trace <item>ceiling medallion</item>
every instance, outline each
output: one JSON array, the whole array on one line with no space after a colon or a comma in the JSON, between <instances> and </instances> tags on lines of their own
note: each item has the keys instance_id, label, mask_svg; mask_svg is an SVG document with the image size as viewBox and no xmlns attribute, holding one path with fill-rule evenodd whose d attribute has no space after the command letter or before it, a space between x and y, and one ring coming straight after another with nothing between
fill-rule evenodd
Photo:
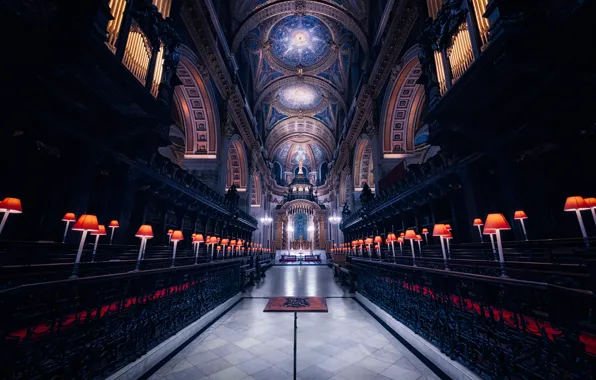
<instances>
[{"instance_id":1,"label":"ceiling medallion","mask_svg":"<svg viewBox=\"0 0 596 380\"><path fill-rule=\"evenodd\" d=\"M321 90L309 84L301 83L290 85L281 88L278 92L278 101L284 108L295 111L299 111L312 109L320 105L323 100L323 95Z\"/></svg>"},{"instance_id":2,"label":"ceiling medallion","mask_svg":"<svg viewBox=\"0 0 596 380\"><path fill-rule=\"evenodd\" d=\"M330 46L332 41L331 32L327 26L319 19L313 16L307 15L303 16L289 16L284 18L277 22L270 32L269 39L271 48L271 52L274 57L287 65L306 68L322 61L328 56L331 50Z\"/></svg>"}]
</instances>

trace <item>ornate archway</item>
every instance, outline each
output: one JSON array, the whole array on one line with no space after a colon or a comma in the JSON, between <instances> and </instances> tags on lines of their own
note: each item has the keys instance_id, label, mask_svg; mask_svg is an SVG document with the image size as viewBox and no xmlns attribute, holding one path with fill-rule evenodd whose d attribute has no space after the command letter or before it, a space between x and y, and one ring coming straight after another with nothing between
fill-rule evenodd
<instances>
[{"instance_id":1,"label":"ornate archway","mask_svg":"<svg viewBox=\"0 0 596 380\"><path fill-rule=\"evenodd\" d=\"M174 95L174 106L177 114L177 118L182 124L181 128L185 134L185 151L184 158L189 159L213 159L217 157L217 143L216 112L211 101L212 97L198 68L201 67L196 56L187 48L181 48L181 58L178 66L177 74L183 84L175 88Z\"/></svg>"},{"instance_id":2,"label":"ornate archway","mask_svg":"<svg viewBox=\"0 0 596 380\"><path fill-rule=\"evenodd\" d=\"M412 49L407 52L405 57L407 61L400 72L395 81L391 90L387 93L383 108L384 121L383 126L383 158L400 158L406 153L413 153L415 146L414 137L416 129L420 121L424 103L424 87L416 83L422 72L420 64L416 54L418 49Z\"/></svg>"},{"instance_id":3,"label":"ornate archway","mask_svg":"<svg viewBox=\"0 0 596 380\"><path fill-rule=\"evenodd\" d=\"M247 187L247 163L245 150L242 143L237 138L236 140L231 141L228 152L227 176L226 185L227 189L233 184L235 185L238 191L246 191Z\"/></svg>"},{"instance_id":4,"label":"ornate archway","mask_svg":"<svg viewBox=\"0 0 596 380\"><path fill-rule=\"evenodd\" d=\"M363 138L357 143L354 158L354 170L353 174L354 182L354 187L356 191L361 191L365 182L373 191L375 187L373 170L374 166L372 152L372 147L370 141Z\"/></svg>"}]
</instances>

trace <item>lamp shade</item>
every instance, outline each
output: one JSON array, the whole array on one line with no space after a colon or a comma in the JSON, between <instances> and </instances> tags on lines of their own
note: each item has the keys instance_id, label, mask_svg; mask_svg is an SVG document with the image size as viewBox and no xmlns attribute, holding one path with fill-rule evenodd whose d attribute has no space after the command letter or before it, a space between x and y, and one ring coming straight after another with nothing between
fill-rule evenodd
<instances>
[{"instance_id":1,"label":"lamp shade","mask_svg":"<svg viewBox=\"0 0 596 380\"><path fill-rule=\"evenodd\" d=\"M135 236L141 238L145 238L150 239L154 237L151 225L141 225Z\"/></svg>"},{"instance_id":2,"label":"lamp shade","mask_svg":"<svg viewBox=\"0 0 596 380\"><path fill-rule=\"evenodd\" d=\"M496 234L496 230L492 228L486 228L486 225L483 230L483 234L485 235L489 235Z\"/></svg>"},{"instance_id":3,"label":"lamp shade","mask_svg":"<svg viewBox=\"0 0 596 380\"><path fill-rule=\"evenodd\" d=\"M422 241L423 240L421 236L422 235L416 235L416 239L414 240L418 241Z\"/></svg>"},{"instance_id":4,"label":"lamp shade","mask_svg":"<svg viewBox=\"0 0 596 380\"><path fill-rule=\"evenodd\" d=\"M216 249L218 251L222 250L221 249L221 246L217 246Z\"/></svg>"},{"instance_id":5,"label":"lamp shade","mask_svg":"<svg viewBox=\"0 0 596 380\"><path fill-rule=\"evenodd\" d=\"M407 239L416 239L416 234L414 230L406 230L404 238Z\"/></svg>"},{"instance_id":6,"label":"lamp shade","mask_svg":"<svg viewBox=\"0 0 596 380\"><path fill-rule=\"evenodd\" d=\"M221 244L224 245L228 245L229 243L229 239L222 239Z\"/></svg>"},{"instance_id":7,"label":"lamp shade","mask_svg":"<svg viewBox=\"0 0 596 380\"><path fill-rule=\"evenodd\" d=\"M71 230L80 231L98 231L99 227L97 217L94 215L84 214L79 218Z\"/></svg>"},{"instance_id":8,"label":"lamp shade","mask_svg":"<svg viewBox=\"0 0 596 380\"><path fill-rule=\"evenodd\" d=\"M433 230L433 234L431 235L437 237L444 236L450 234L448 230L445 225L446 224L435 224Z\"/></svg>"},{"instance_id":9,"label":"lamp shade","mask_svg":"<svg viewBox=\"0 0 596 380\"><path fill-rule=\"evenodd\" d=\"M209 243L215 244L216 243L219 241L217 237L213 236L209 239Z\"/></svg>"},{"instance_id":10,"label":"lamp shade","mask_svg":"<svg viewBox=\"0 0 596 380\"><path fill-rule=\"evenodd\" d=\"M427 228L423 228L422 231L423 234L427 234L429 232Z\"/></svg>"},{"instance_id":11,"label":"lamp shade","mask_svg":"<svg viewBox=\"0 0 596 380\"><path fill-rule=\"evenodd\" d=\"M371 238L366 238L365 240L365 244L371 244L373 243L373 239Z\"/></svg>"},{"instance_id":12,"label":"lamp shade","mask_svg":"<svg viewBox=\"0 0 596 380\"><path fill-rule=\"evenodd\" d=\"M196 233L193 233L191 236L192 239L194 239L196 235Z\"/></svg>"},{"instance_id":13,"label":"lamp shade","mask_svg":"<svg viewBox=\"0 0 596 380\"><path fill-rule=\"evenodd\" d=\"M482 220L483 219L477 218L475 220L474 218L473 225L476 226L482 226L484 224Z\"/></svg>"},{"instance_id":14,"label":"lamp shade","mask_svg":"<svg viewBox=\"0 0 596 380\"><path fill-rule=\"evenodd\" d=\"M596 198L592 198L594 197L590 198L585 198L584 200L589 207L592 208L596 208Z\"/></svg>"},{"instance_id":15,"label":"lamp shade","mask_svg":"<svg viewBox=\"0 0 596 380\"><path fill-rule=\"evenodd\" d=\"M359 239L358 242L359 245L363 245L364 244L364 240L363 239Z\"/></svg>"},{"instance_id":16,"label":"lamp shade","mask_svg":"<svg viewBox=\"0 0 596 380\"><path fill-rule=\"evenodd\" d=\"M396 239L397 239L395 234L394 233L390 233L389 232L388 237L390 240L391 241L396 241Z\"/></svg>"},{"instance_id":17,"label":"lamp shade","mask_svg":"<svg viewBox=\"0 0 596 380\"><path fill-rule=\"evenodd\" d=\"M403 233L402 231L400 234L400 237L404 237L405 235L404 231Z\"/></svg>"},{"instance_id":18,"label":"lamp shade","mask_svg":"<svg viewBox=\"0 0 596 380\"><path fill-rule=\"evenodd\" d=\"M74 213L67 213L63 216L62 221L73 222L71 221L76 221L76 217Z\"/></svg>"},{"instance_id":19,"label":"lamp shade","mask_svg":"<svg viewBox=\"0 0 596 380\"><path fill-rule=\"evenodd\" d=\"M204 238L202 234L196 234L194 238L193 239L194 242L204 242Z\"/></svg>"},{"instance_id":20,"label":"lamp shade","mask_svg":"<svg viewBox=\"0 0 596 380\"><path fill-rule=\"evenodd\" d=\"M586 202L582 197L578 196L567 197L564 207L564 211L586 210L590 208ZM1 204L0 208L2 208Z\"/></svg>"},{"instance_id":21,"label":"lamp shade","mask_svg":"<svg viewBox=\"0 0 596 380\"><path fill-rule=\"evenodd\" d=\"M175 231L174 231L171 237L172 242L173 241L177 241L185 239L184 238L182 232L183 231L177 230Z\"/></svg>"},{"instance_id":22,"label":"lamp shade","mask_svg":"<svg viewBox=\"0 0 596 380\"><path fill-rule=\"evenodd\" d=\"M398 243L403 243L404 241L403 237L399 237L397 240Z\"/></svg>"},{"instance_id":23,"label":"lamp shade","mask_svg":"<svg viewBox=\"0 0 596 380\"><path fill-rule=\"evenodd\" d=\"M89 234L94 235L101 235L99 236L107 235L106 229L104 225L99 225L98 227L98 231L93 231Z\"/></svg>"},{"instance_id":24,"label":"lamp shade","mask_svg":"<svg viewBox=\"0 0 596 380\"><path fill-rule=\"evenodd\" d=\"M486 220L485 229L506 230L510 230L511 228L509 224L503 214L499 214L495 213L496 214L490 214L488 215Z\"/></svg>"},{"instance_id":25,"label":"lamp shade","mask_svg":"<svg viewBox=\"0 0 596 380\"><path fill-rule=\"evenodd\" d=\"M445 224L445 228L448 230L451 230L452 228L450 224Z\"/></svg>"},{"instance_id":26,"label":"lamp shade","mask_svg":"<svg viewBox=\"0 0 596 380\"><path fill-rule=\"evenodd\" d=\"M6 198L0 202L0 211L2 211L10 213L22 213L22 208L20 199L7 197L8 198Z\"/></svg>"},{"instance_id":27,"label":"lamp shade","mask_svg":"<svg viewBox=\"0 0 596 380\"><path fill-rule=\"evenodd\" d=\"M357 245L358 243L358 241L357 240L353 240L355 241L351 241L353 242L351 243L353 247Z\"/></svg>"},{"instance_id":28,"label":"lamp shade","mask_svg":"<svg viewBox=\"0 0 596 380\"><path fill-rule=\"evenodd\" d=\"M231 246L235 246L236 244L236 240L231 240L230 244Z\"/></svg>"},{"instance_id":29,"label":"lamp shade","mask_svg":"<svg viewBox=\"0 0 596 380\"><path fill-rule=\"evenodd\" d=\"M519 210L514 212L514 218L515 220L524 219L528 218L526 214L523 210Z\"/></svg>"},{"instance_id":30,"label":"lamp shade","mask_svg":"<svg viewBox=\"0 0 596 380\"><path fill-rule=\"evenodd\" d=\"M108 228L109 227L116 228L119 228L119 222L116 220L112 220L109 224Z\"/></svg>"},{"instance_id":31,"label":"lamp shade","mask_svg":"<svg viewBox=\"0 0 596 380\"><path fill-rule=\"evenodd\" d=\"M380 236L375 236L374 241L376 243L382 243L383 240L382 239Z\"/></svg>"},{"instance_id":32,"label":"lamp shade","mask_svg":"<svg viewBox=\"0 0 596 380\"><path fill-rule=\"evenodd\" d=\"M452 239L453 237L453 236L450 231L447 230L447 234L443 235L443 238L448 239Z\"/></svg>"}]
</instances>

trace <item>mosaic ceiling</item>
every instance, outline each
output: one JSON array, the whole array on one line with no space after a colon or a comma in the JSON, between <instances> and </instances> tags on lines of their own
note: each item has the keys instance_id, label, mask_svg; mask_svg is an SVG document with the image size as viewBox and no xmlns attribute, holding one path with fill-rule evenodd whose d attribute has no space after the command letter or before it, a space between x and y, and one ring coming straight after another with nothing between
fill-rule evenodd
<instances>
[{"instance_id":1,"label":"mosaic ceiling","mask_svg":"<svg viewBox=\"0 0 596 380\"><path fill-rule=\"evenodd\" d=\"M347 114L346 105L347 99L352 95L347 92L350 75L361 51L367 52L365 33L367 29L367 4L362 0L319 0L315 1L271 0L236 0L232 6L234 34L232 47L239 50L248 65L241 65L250 69L253 84L249 90L253 92L251 107L259 122L264 125L267 152L269 160L279 162L285 171L292 171L297 164L296 151L298 146L306 147L309 169L319 167L322 163L331 159L338 127L338 117L340 110Z\"/></svg>"}]
</instances>

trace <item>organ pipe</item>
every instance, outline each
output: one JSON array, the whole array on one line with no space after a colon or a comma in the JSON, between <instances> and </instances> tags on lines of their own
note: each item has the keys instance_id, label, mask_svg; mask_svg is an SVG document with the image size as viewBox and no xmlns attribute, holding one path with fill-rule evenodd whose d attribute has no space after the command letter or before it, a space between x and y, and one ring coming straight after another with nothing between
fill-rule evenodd
<instances>
[{"instance_id":1,"label":"organ pipe","mask_svg":"<svg viewBox=\"0 0 596 380\"><path fill-rule=\"evenodd\" d=\"M483 16L486 11L488 0L473 0L474 11L478 27L482 45L480 50L484 50L484 49L488 43L488 39L489 23L488 19Z\"/></svg>"},{"instance_id":2,"label":"organ pipe","mask_svg":"<svg viewBox=\"0 0 596 380\"><path fill-rule=\"evenodd\" d=\"M465 20L460 26L457 33L452 38L452 43L450 48L448 48L447 53L453 76L453 82L458 80L472 63L474 58L472 48L469 31Z\"/></svg>"},{"instance_id":3,"label":"organ pipe","mask_svg":"<svg viewBox=\"0 0 596 380\"><path fill-rule=\"evenodd\" d=\"M140 82L144 85L146 81L147 73L151 56L151 46L143 32L133 20L124 55L123 63Z\"/></svg>"},{"instance_id":4,"label":"organ pipe","mask_svg":"<svg viewBox=\"0 0 596 380\"><path fill-rule=\"evenodd\" d=\"M107 29L107 38L106 44L114 54L116 50L116 44L120 30L126 5L126 0L110 0L109 5L110 11L113 19L108 22Z\"/></svg>"},{"instance_id":5,"label":"organ pipe","mask_svg":"<svg viewBox=\"0 0 596 380\"><path fill-rule=\"evenodd\" d=\"M442 5L442 0L427 0L427 5L429 16L435 19L437 14L440 9Z\"/></svg>"},{"instance_id":6,"label":"organ pipe","mask_svg":"<svg viewBox=\"0 0 596 380\"><path fill-rule=\"evenodd\" d=\"M157 8L164 18L169 17L170 13L171 4L171 0L153 0L153 3Z\"/></svg>"}]
</instances>

